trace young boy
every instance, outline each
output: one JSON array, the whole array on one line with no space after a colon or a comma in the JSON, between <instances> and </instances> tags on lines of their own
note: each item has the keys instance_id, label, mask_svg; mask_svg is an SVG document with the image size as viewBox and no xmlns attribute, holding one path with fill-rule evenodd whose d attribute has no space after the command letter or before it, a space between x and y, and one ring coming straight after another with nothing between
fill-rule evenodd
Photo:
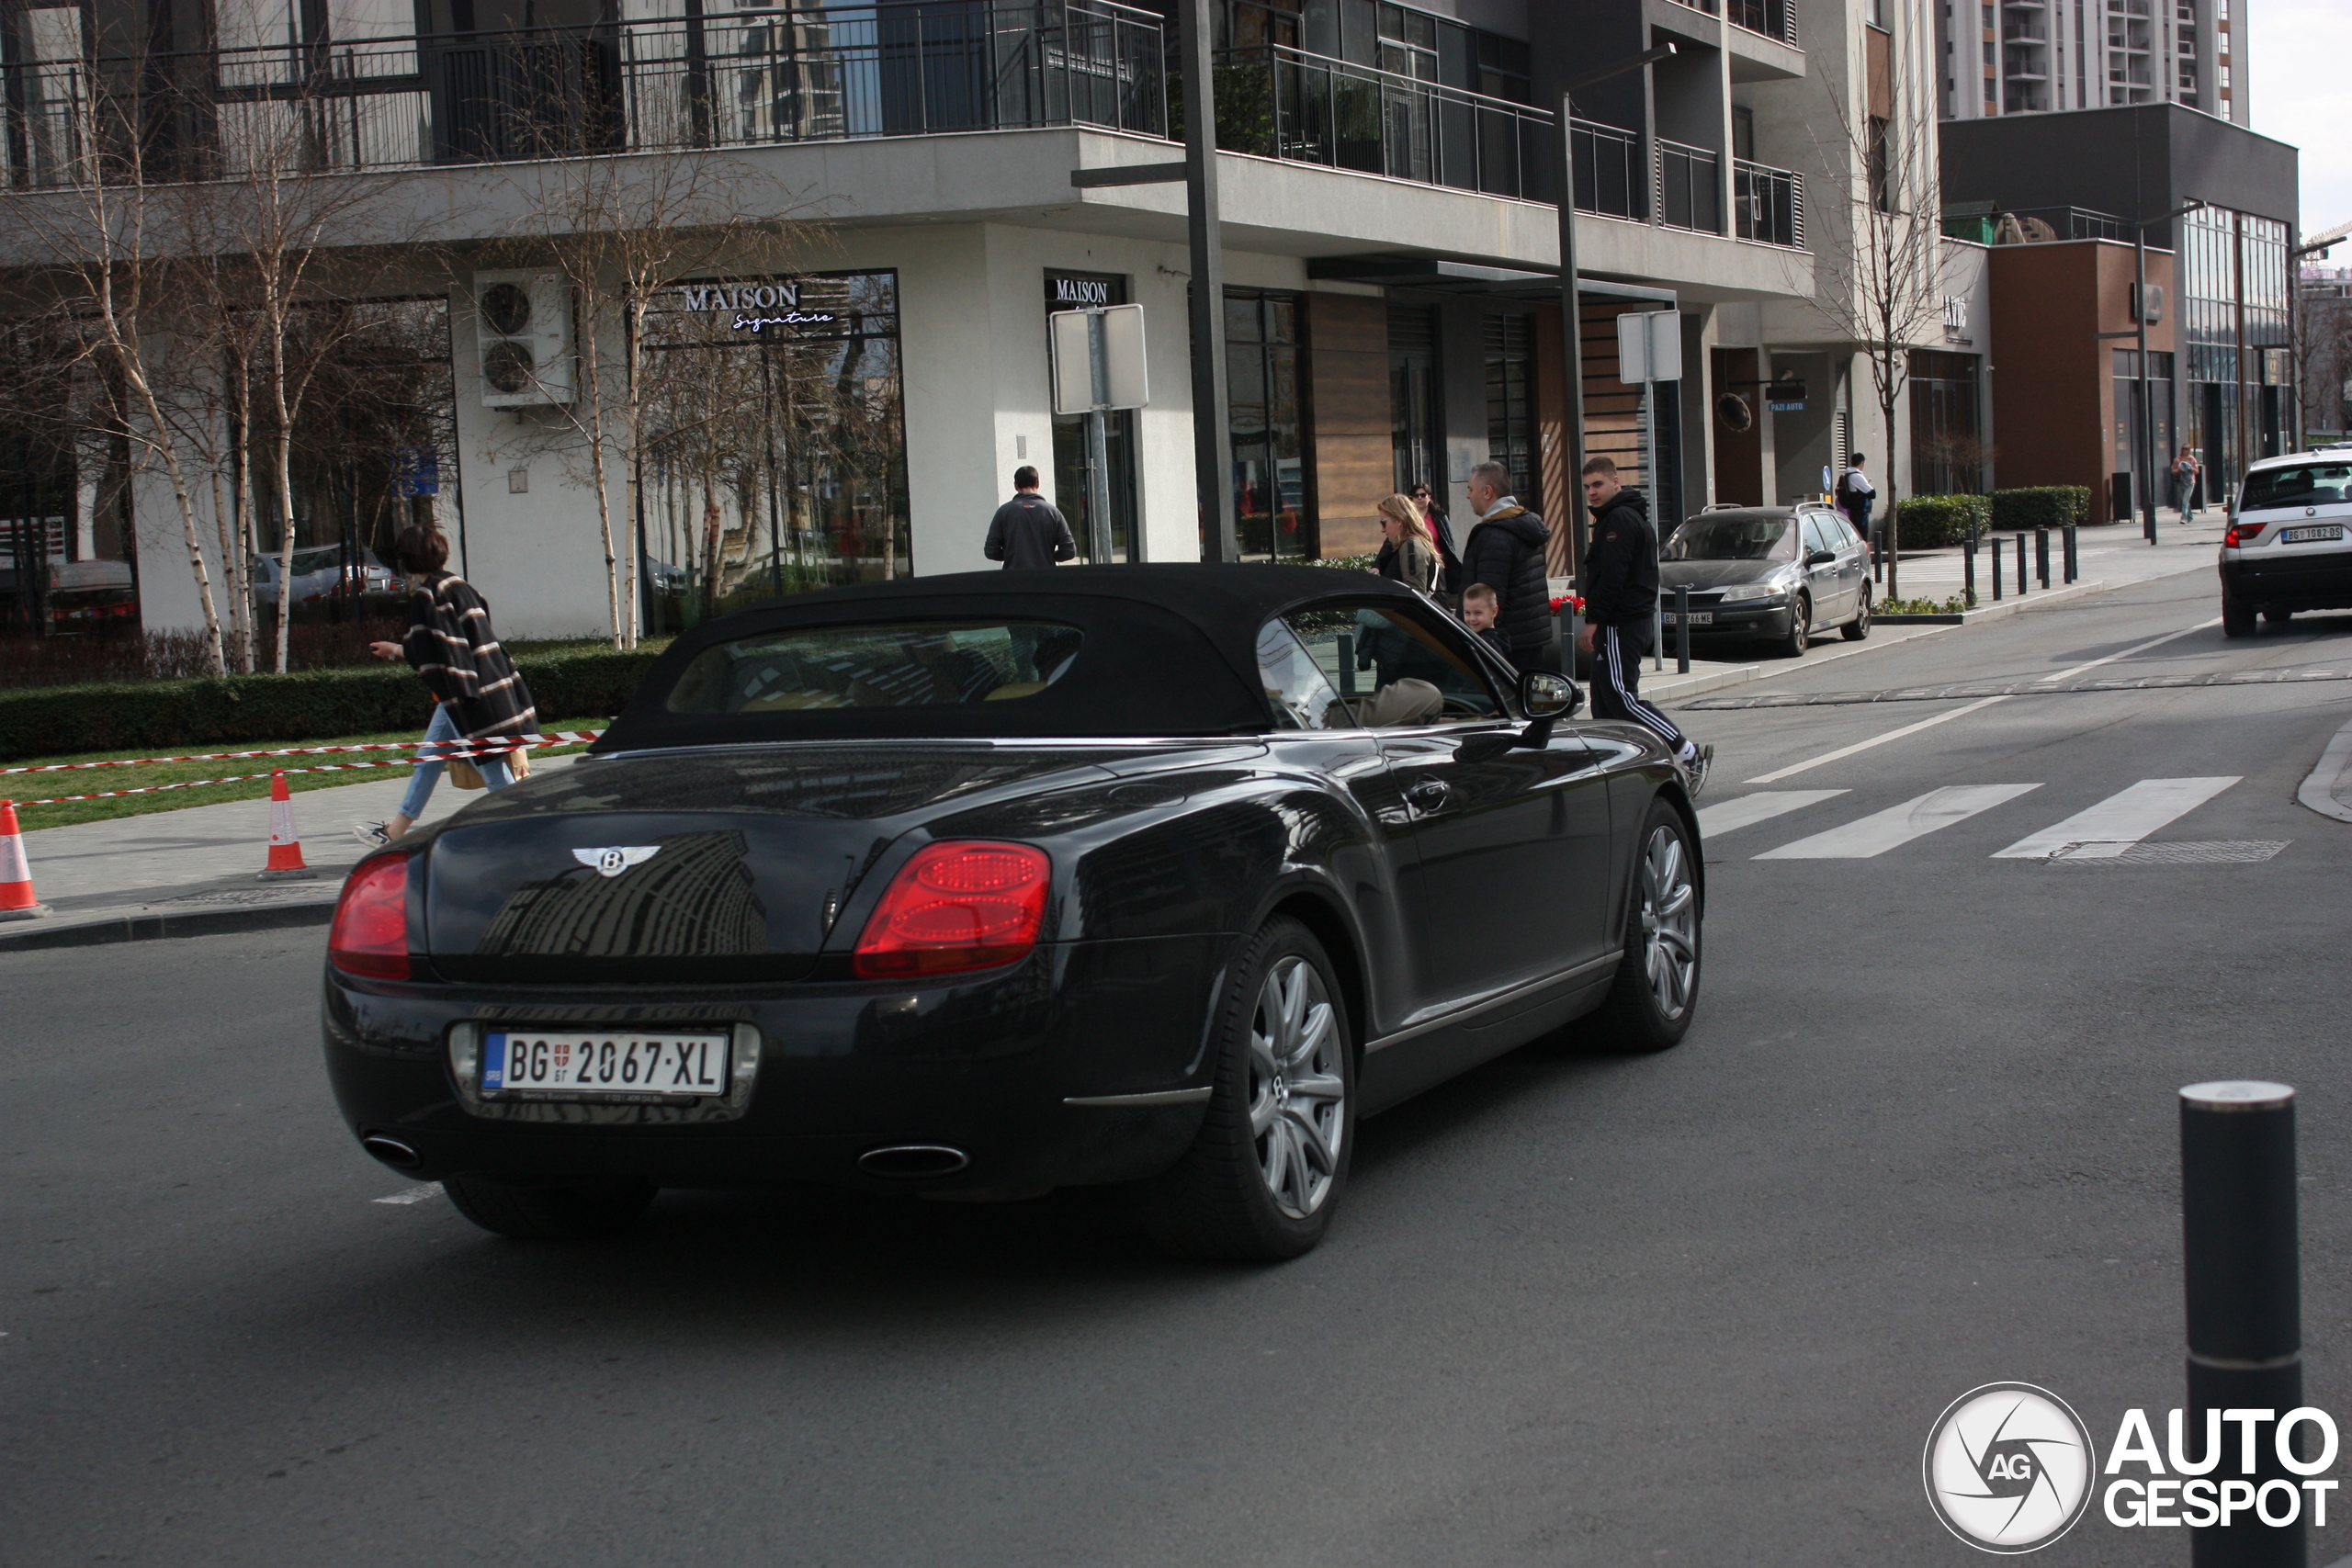
<instances>
[{"instance_id":1,"label":"young boy","mask_svg":"<svg viewBox=\"0 0 2352 1568\"><path fill-rule=\"evenodd\" d=\"M1486 583L1472 583L1464 592L1462 601L1462 618L1465 626L1491 647L1508 661L1511 657L1512 649L1509 638L1498 629L1496 624L1498 604L1497 592Z\"/></svg>"}]
</instances>

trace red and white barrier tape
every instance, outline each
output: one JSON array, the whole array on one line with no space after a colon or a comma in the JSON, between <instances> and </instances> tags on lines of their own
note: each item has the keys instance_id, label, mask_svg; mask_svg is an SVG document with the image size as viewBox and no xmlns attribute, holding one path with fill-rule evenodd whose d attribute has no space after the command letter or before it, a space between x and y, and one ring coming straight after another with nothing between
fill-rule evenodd
<instances>
[{"instance_id":1,"label":"red and white barrier tape","mask_svg":"<svg viewBox=\"0 0 2352 1568\"><path fill-rule=\"evenodd\" d=\"M18 807L36 807L269 779L275 773L300 773L412 765L413 759L401 758L272 770L268 772L16 802ZM436 755L424 761L492 759L526 747L585 743L603 734L602 730L525 736L502 744L452 740L434 741ZM396 742L304 748L184 757L138 760L149 763L412 748L424 742ZM47 772L65 768L134 765L129 762L103 762L8 769L6 773Z\"/></svg>"},{"instance_id":2,"label":"red and white barrier tape","mask_svg":"<svg viewBox=\"0 0 2352 1568\"><path fill-rule=\"evenodd\" d=\"M476 754L460 749L469 745L492 746L492 753L523 747L582 744L601 737L603 730L535 734L502 739L493 746L490 741L469 742L462 739L428 741L424 740L317 746L214 753L0 768L0 775L193 761L390 750L411 750L428 745L447 749L446 757L459 757Z\"/></svg>"}]
</instances>

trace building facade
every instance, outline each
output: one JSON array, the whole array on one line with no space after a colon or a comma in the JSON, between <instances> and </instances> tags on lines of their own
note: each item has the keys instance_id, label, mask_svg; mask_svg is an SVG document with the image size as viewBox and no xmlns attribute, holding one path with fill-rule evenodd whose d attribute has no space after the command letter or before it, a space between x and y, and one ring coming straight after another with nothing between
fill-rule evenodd
<instances>
[{"instance_id":1,"label":"building facade","mask_svg":"<svg viewBox=\"0 0 2352 1568\"><path fill-rule=\"evenodd\" d=\"M344 254L379 258L336 373L390 378L397 419L319 401L296 420L293 511L299 549L381 552L402 521L440 521L510 637L596 634L614 619L605 542L636 568L619 615L657 633L754 600L833 583L981 568L986 523L1018 466L1033 465L1089 542L1090 458L1081 421L1054 412L1047 316L1099 304L1143 307L1149 400L1105 421L1110 558L1189 560L1204 550L1193 473L1183 186L1073 184L1073 171L1165 162L1172 153L1168 17L1102 0L962 0L713 16L657 6L495 17L422 0L415 16L307 7L207 51L202 71L145 66L121 79L257 83L319 111L307 157L371 193L334 237ZM1822 255L1867 225L1896 141L1906 168L1932 159L1932 21L1924 3L1797 6L1782 1L1219 0L1217 93L1234 495L1247 558L1338 558L1376 548L1378 499L1427 481L1463 529L1468 468L1492 457L1547 517L1568 509L1556 202L1562 141L1575 153L1587 449L1614 456L1670 521L1706 503L1815 494L1869 406L1849 311L1815 310ZM249 546L279 547L275 495L198 484L188 527L153 461L110 489L64 476L11 509L27 538L71 505L60 564L114 542L136 570L150 628L202 624L189 551L219 553L215 496L249 515ZM665 275L635 316L561 260L612 223L573 198L597 170L642 194L695 160L729 190L767 192L723 253ZM106 73L70 68L73 45L20 28L6 35L10 201L68 201L75 95ZM1917 339L1948 426L1957 387L1984 385L1977 342L1950 323L1951 286L1935 277ZM1614 317L1660 310L1681 315L1683 377L1645 387L1619 379ZM1566 137L1553 107L1566 76L1668 40L1677 55L1580 96ZM172 122L199 173L235 164L208 142L241 122L208 86L208 113ZM8 264L40 265L33 227L22 227ZM602 471L587 457L593 422L607 434ZM114 507L111 533L77 513ZM191 456L234 451L236 432Z\"/></svg>"},{"instance_id":2,"label":"building facade","mask_svg":"<svg viewBox=\"0 0 2352 1568\"><path fill-rule=\"evenodd\" d=\"M1939 111L1944 118L1963 120L2106 107L2176 104L2243 125L2249 124L2244 18L2231 14L2241 0L1936 0L1940 72Z\"/></svg>"}]
</instances>

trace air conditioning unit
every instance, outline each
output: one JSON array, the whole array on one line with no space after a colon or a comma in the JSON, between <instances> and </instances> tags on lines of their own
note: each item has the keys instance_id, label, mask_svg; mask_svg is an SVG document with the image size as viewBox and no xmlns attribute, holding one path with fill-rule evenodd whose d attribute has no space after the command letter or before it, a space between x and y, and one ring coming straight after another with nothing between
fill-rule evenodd
<instances>
[{"instance_id":1,"label":"air conditioning unit","mask_svg":"<svg viewBox=\"0 0 2352 1568\"><path fill-rule=\"evenodd\" d=\"M476 272L473 286L481 401L484 407L499 408L571 403L576 359L573 314L570 288L560 274L534 269Z\"/></svg>"}]
</instances>

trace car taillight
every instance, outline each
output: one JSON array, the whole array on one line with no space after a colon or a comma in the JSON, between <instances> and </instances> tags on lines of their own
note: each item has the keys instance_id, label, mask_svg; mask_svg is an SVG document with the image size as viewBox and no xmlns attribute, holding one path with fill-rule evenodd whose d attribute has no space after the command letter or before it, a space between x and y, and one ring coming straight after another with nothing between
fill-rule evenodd
<instances>
[{"instance_id":1,"label":"car taillight","mask_svg":"<svg viewBox=\"0 0 2352 1568\"><path fill-rule=\"evenodd\" d=\"M2222 543L2224 547L2238 547L2253 544L2267 525L2233 522L2227 528Z\"/></svg>"},{"instance_id":2,"label":"car taillight","mask_svg":"<svg viewBox=\"0 0 2352 1568\"><path fill-rule=\"evenodd\" d=\"M1013 843L947 840L925 846L898 873L867 921L854 953L853 972L862 978L893 978L928 976L992 967L1019 960L1034 949L1045 912L1052 869L1046 853L1031 846Z\"/></svg>"},{"instance_id":3,"label":"car taillight","mask_svg":"<svg viewBox=\"0 0 2352 1568\"><path fill-rule=\"evenodd\" d=\"M408 944L406 898L408 858L403 855L373 860L355 872L343 889L331 928L329 955L332 965L347 973L377 978L407 979L412 976Z\"/></svg>"}]
</instances>

